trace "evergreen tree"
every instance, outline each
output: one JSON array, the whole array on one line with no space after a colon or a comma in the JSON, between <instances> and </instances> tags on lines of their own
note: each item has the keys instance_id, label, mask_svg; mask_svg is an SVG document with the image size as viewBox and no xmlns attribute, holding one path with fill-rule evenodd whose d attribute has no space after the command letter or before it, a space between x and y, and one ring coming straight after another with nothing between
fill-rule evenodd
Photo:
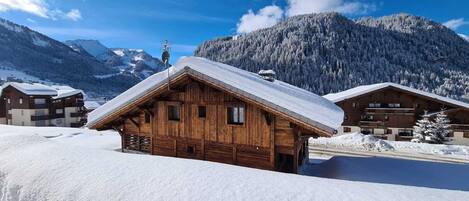
<instances>
[{"instance_id":1,"label":"evergreen tree","mask_svg":"<svg viewBox=\"0 0 469 201\"><path fill-rule=\"evenodd\" d=\"M430 139L430 136L434 136L434 123L430 120L428 114L427 116L427 112L426 111L424 115L422 115L422 119L418 120L415 125L414 128L413 140L411 141L420 142L425 142Z\"/></svg>"},{"instance_id":2,"label":"evergreen tree","mask_svg":"<svg viewBox=\"0 0 469 201\"><path fill-rule=\"evenodd\" d=\"M437 114L434 121L433 125L433 129L434 131L430 137L431 141L435 143L443 143L446 139L446 138L451 131L450 130L450 121L444 112L443 110Z\"/></svg>"}]
</instances>

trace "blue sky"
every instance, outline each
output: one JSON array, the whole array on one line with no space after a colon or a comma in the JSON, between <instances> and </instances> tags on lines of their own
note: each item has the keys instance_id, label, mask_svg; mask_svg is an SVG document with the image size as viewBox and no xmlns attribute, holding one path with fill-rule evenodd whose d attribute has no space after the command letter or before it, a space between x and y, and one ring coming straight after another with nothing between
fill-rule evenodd
<instances>
[{"instance_id":1,"label":"blue sky","mask_svg":"<svg viewBox=\"0 0 469 201\"><path fill-rule=\"evenodd\" d=\"M250 0L133 0L18 0L0 0L0 17L5 18L19 24L25 25L60 41L71 39L97 39L109 47L138 48L143 49L159 58L162 40L168 39L172 45L172 62L182 55L191 55L196 46L202 42L216 37L248 32L261 28L271 26L280 20L294 15L306 13L332 11L340 12L351 18L358 18L364 16L372 16L376 17L403 12L426 17L438 22L444 23L450 21L448 25L458 33L469 35L469 1L448 0L444 1L430 0L375 0Z\"/></svg>"}]
</instances>

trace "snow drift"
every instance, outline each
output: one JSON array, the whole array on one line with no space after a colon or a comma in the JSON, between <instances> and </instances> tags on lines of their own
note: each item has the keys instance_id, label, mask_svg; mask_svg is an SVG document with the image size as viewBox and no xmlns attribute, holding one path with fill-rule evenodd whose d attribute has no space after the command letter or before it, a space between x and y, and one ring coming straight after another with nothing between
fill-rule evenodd
<instances>
[{"instance_id":1,"label":"snow drift","mask_svg":"<svg viewBox=\"0 0 469 201\"><path fill-rule=\"evenodd\" d=\"M469 196L469 192L436 189L338 180L279 173L203 161L164 157L121 153L113 150L108 143L96 143L88 148L83 141L89 140L118 142L115 134L92 131L85 129L43 128L0 126L0 196L0 200L166 200L322 200L365 200L463 200Z\"/></svg>"},{"instance_id":2,"label":"snow drift","mask_svg":"<svg viewBox=\"0 0 469 201\"><path fill-rule=\"evenodd\" d=\"M399 141L389 141L376 138L370 135L366 135L359 133L351 133L328 138L321 137L316 139L310 139L311 146L336 148L354 151L376 151L391 152L411 154L420 154L440 156L469 160L469 146L452 145L434 144L418 143Z\"/></svg>"}]
</instances>

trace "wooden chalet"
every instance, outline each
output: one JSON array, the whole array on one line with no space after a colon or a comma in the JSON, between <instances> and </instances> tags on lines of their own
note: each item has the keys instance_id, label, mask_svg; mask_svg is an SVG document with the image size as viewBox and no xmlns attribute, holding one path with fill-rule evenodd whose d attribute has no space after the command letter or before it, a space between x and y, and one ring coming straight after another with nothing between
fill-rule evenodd
<instances>
[{"instance_id":1,"label":"wooden chalet","mask_svg":"<svg viewBox=\"0 0 469 201\"><path fill-rule=\"evenodd\" d=\"M308 137L331 136L341 124L343 117L343 111L331 102L310 92L271 78L252 73L227 65L196 57L186 57L167 70L153 75L97 109L89 114L87 126L94 129L104 129L113 128L120 133L122 140L122 151L131 150L157 155L206 160L270 170L296 173L307 153Z\"/></svg>"},{"instance_id":2,"label":"wooden chalet","mask_svg":"<svg viewBox=\"0 0 469 201\"><path fill-rule=\"evenodd\" d=\"M418 119L426 112L429 114L435 114L444 110L451 122L452 130L453 131L449 137L449 143L469 145L469 104L434 94L393 83L378 83L380 84L367 85L361 86L337 93L329 94L324 97L334 102L345 111L344 121L339 133L356 132L360 131L365 134L371 134L389 140L402 140L407 141L411 139L413 135L413 127Z\"/></svg>"}]
</instances>

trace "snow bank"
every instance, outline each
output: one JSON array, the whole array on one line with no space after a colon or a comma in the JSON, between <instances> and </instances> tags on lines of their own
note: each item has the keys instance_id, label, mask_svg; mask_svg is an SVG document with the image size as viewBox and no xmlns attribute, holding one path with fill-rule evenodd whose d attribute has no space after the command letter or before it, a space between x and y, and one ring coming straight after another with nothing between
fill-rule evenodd
<instances>
[{"instance_id":1,"label":"snow bank","mask_svg":"<svg viewBox=\"0 0 469 201\"><path fill-rule=\"evenodd\" d=\"M469 197L469 192L445 190L426 188L339 180L279 173L204 161L155 156L122 153L92 146L92 148L75 144L83 144L86 138L77 138L67 141L60 141L58 136L72 136L79 131L84 136L99 135L113 135L84 129L41 128L0 126L0 191L0 200L205 200L309 200L328 201L358 200L363 201L374 200L423 200L421 201L463 200ZM95 137L95 141L105 141L105 138Z\"/></svg>"},{"instance_id":2,"label":"snow bank","mask_svg":"<svg viewBox=\"0 0 469 201\"><path fill-rule=\"evenodd\" d=\"M389 141L376 138L370 135L366 135L359 133L349 133L351 134L346 134L329 138L325 138L321 137L316 139L310 139L311 146L326 147L344 149L354 151L380 151L413 154L421 154L442 156L469 160L469 147L457 145L444 145L420 143L416 143L399 141Z\"/></svg>"}]
</instances>

